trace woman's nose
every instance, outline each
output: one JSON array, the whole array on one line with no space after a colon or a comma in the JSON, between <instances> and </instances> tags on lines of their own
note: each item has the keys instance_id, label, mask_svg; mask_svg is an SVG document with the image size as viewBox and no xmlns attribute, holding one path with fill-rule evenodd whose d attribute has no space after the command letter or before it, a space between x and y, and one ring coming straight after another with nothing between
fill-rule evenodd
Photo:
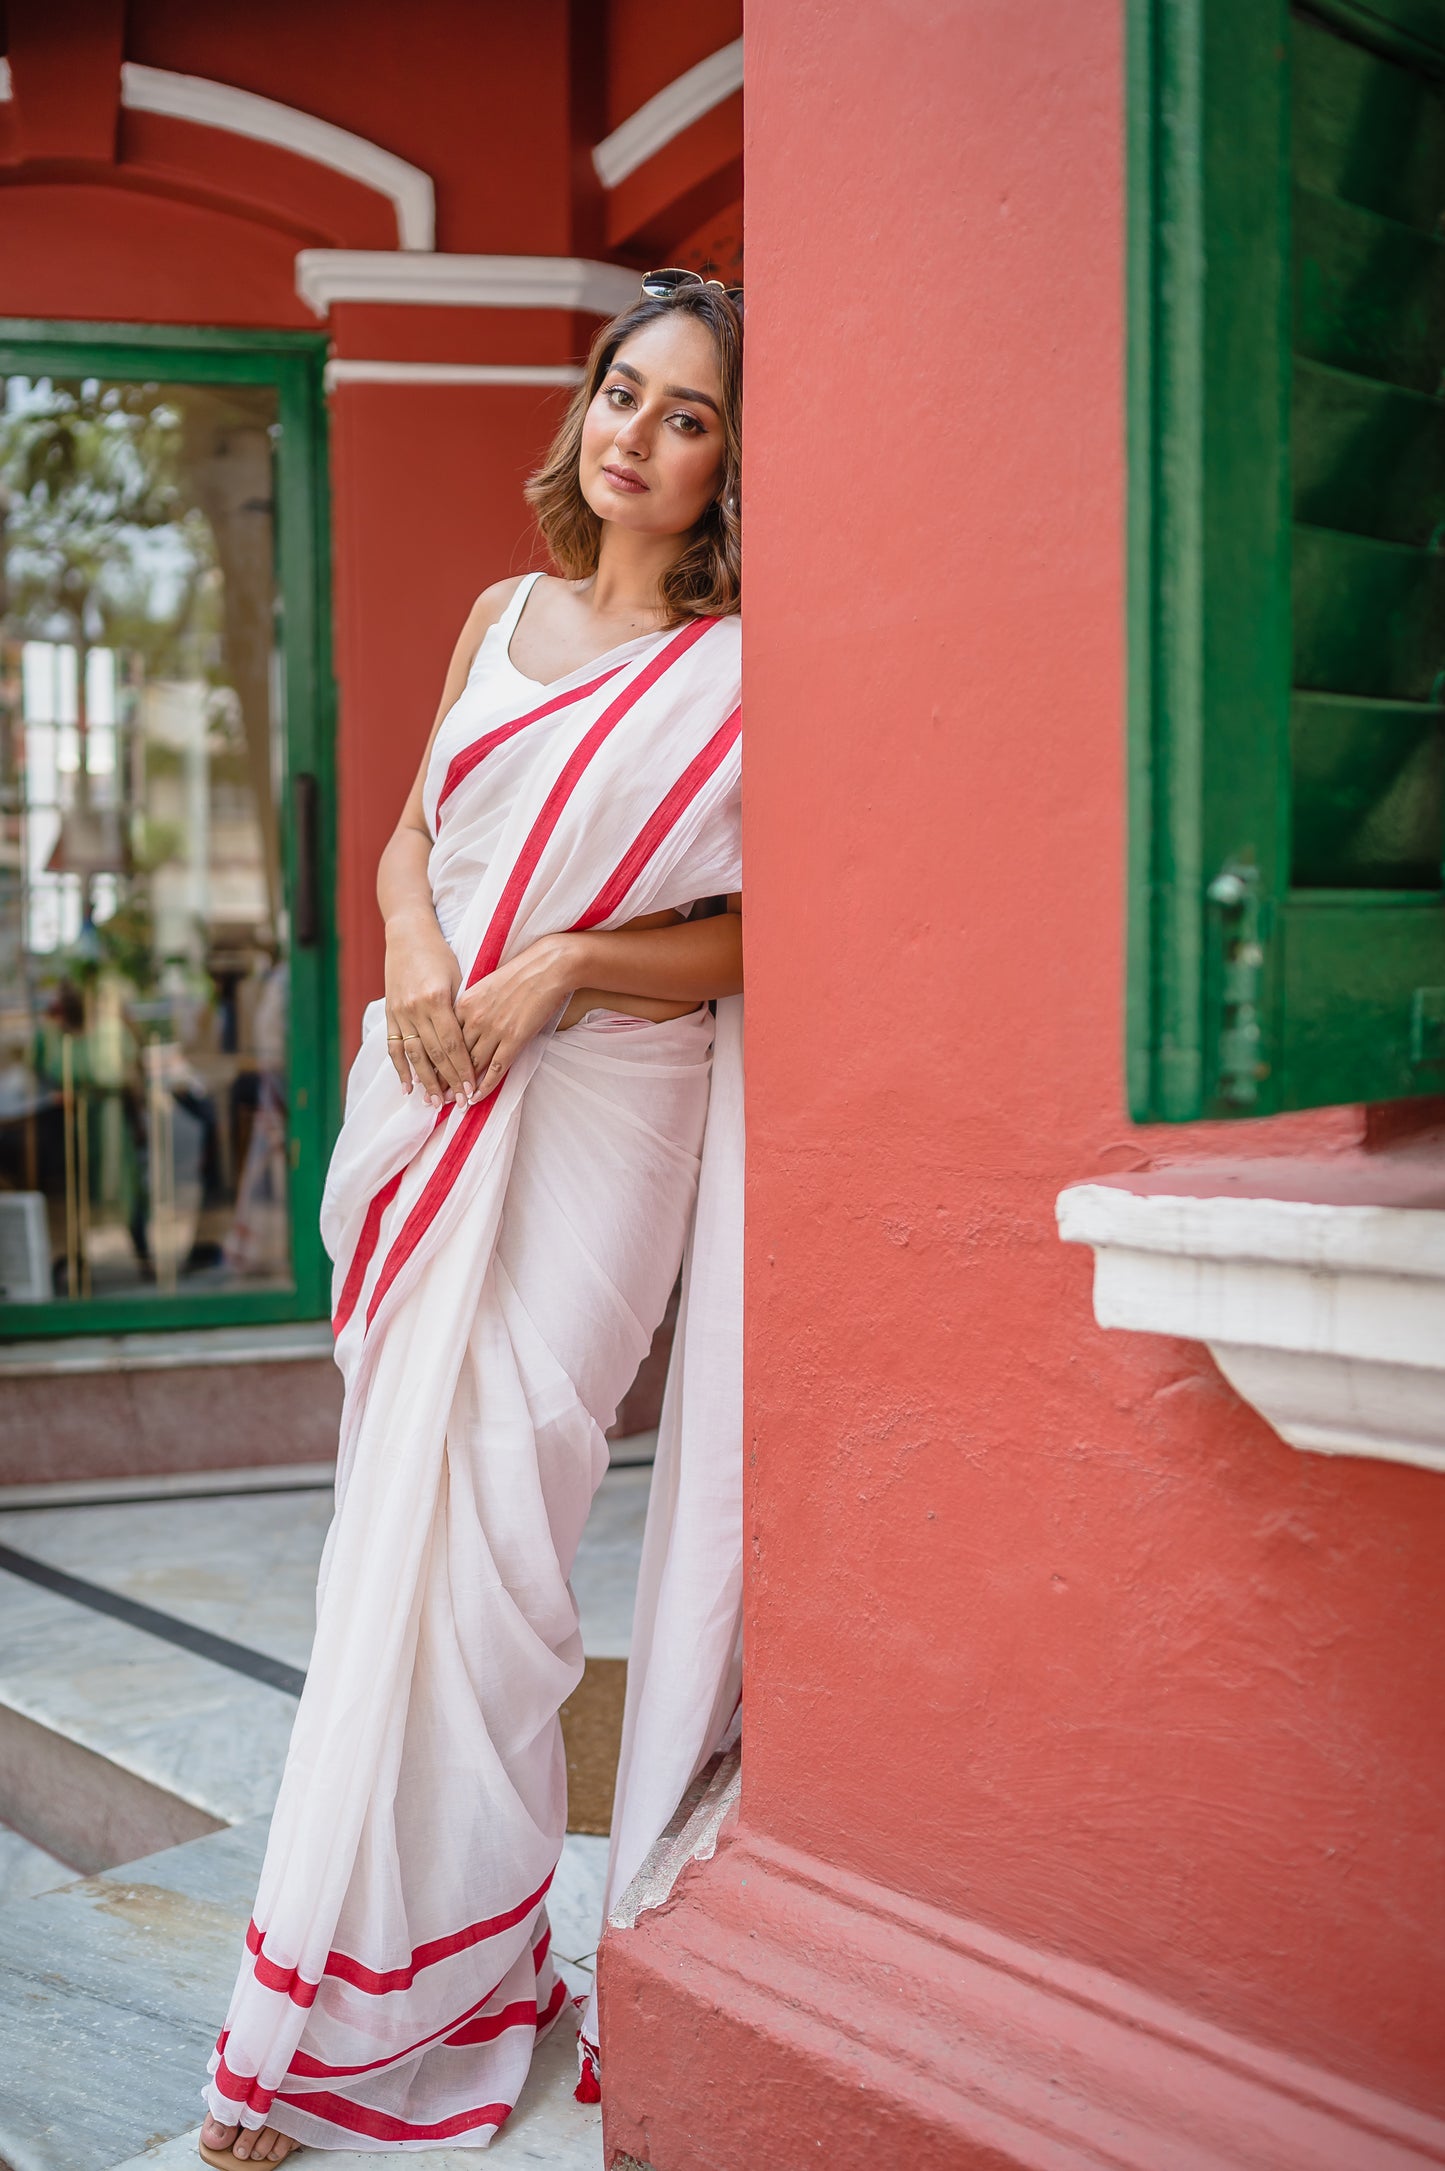
<instances>
[{"instance_id":1,"label":"woman's nose","mask_svg":"<svg viewBox=\"0 0 1445 2171\"><path fill-rule=\"evenodd\" d=\"M617 432L615 441L619 449L625 450L636 456L645 456L648 449L648 433L639 414L634 413L624 419Z\"/></svg>"}]
</instances>

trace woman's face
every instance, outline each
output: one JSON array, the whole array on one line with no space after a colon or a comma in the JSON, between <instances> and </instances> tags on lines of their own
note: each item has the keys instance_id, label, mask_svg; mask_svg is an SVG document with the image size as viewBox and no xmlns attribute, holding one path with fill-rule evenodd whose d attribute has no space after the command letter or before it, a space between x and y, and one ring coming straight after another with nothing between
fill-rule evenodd
<instances>
[{"instance_id":1,"label":"woman's face","mask_svg":"<svg viewBox=\"0 0 1445 2171\"><path fill-rule=\"evenodd\" d=\"M643 534L663 536L687 533L699 523L722 486L725 456L720 378L712 335L697 318L681 311L654 319L624 340L585 415L578 476L585 500L602 519Z\"/></svg>"}]
</instances>

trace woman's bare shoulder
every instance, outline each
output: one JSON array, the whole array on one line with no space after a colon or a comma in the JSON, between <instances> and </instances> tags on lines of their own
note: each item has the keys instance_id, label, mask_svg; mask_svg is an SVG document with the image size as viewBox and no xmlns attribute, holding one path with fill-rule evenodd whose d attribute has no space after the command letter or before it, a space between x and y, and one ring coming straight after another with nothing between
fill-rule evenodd
<instances>
[{"instance_id":1,"label":"woman's bare shoulder","mask_svg":"<svg viewBox=\"0 0 1445 2171\"><path fill-rule=\"evenodd\" d=\"M460 631L453 652L453 669L469 670L480 644L490 629L500 621L519 588L528 576L524 574L503 579L490 585L477 596Z\"/></svg>"},{"instance_id":2,"label":"woman's bare shoulder","mask_svg":"<svg viewBox=\"0 0 1445 2171\"><path fill-rule=\"evenodd\" d=\"M474 631L479 638L502 617L522 583L528 576L524 574L503 579L492 584L483 590L474 601L466 623L466 631Z\"/></svg>"}]
</instances>

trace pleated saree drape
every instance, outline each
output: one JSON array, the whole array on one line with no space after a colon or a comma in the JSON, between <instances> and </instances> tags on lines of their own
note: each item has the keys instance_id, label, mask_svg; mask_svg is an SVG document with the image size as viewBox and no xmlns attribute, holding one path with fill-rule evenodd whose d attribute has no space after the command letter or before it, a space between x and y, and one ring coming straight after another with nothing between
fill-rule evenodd
<instances>
[{"instance_id":1,"label":"pleated saree drape","mask_svg":"<svg viewBox=\"0 0 1445 2171\"><path fill-rule=\"evenodd\" d=\"M564 1033L541 1033L486 1102L437 1112L401 1092L387 1056L381 1005L371 1005L326 1189L322 1228L335 1263L336 1352L346 1381L335 1511L321 1566L316 1634L240 1972L205 2090L213 2114L324 2146L376 2149L488 2143L514 2106L537 2039L567 2002L550 1960L545 1897L565 1838L565 1771L558 1715L584 1664L568 1573L607 1454L604 1436L685 1262L685 1303L670 1374L639 1597L609 1891L627 1882L736 1706L740 1567L741 999L656 1025L600 1010ZM647 637L544 689L506 664L507 626L481 648L466 690L438 733L425 786L437 914L470 984L548 931L606 926L739 887L739 624L732 618Z\"/></svg>"}]
</instances>

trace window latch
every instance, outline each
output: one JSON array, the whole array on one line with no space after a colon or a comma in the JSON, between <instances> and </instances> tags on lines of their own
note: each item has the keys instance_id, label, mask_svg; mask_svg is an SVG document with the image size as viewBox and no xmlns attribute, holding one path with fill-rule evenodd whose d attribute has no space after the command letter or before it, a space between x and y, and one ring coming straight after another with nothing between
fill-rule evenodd
<instances>
[{"instance_id":1,"label":"window latch","mask_svg":"<svg viewBox=\"0 0 1445 2171\"><path fill-rule=\"evenodd\" d=\"M1257 1104L1259 1080L1268 1074L1262 1055L1260 1012L1265 953L1258 869L1251 862L1231 861L1209 885L1208 898L1217 909L1221 945L1220 1018L1218 1045L1218 1089L1223 1100L1243 1109Z\"/></svg>"}]
</instances>

